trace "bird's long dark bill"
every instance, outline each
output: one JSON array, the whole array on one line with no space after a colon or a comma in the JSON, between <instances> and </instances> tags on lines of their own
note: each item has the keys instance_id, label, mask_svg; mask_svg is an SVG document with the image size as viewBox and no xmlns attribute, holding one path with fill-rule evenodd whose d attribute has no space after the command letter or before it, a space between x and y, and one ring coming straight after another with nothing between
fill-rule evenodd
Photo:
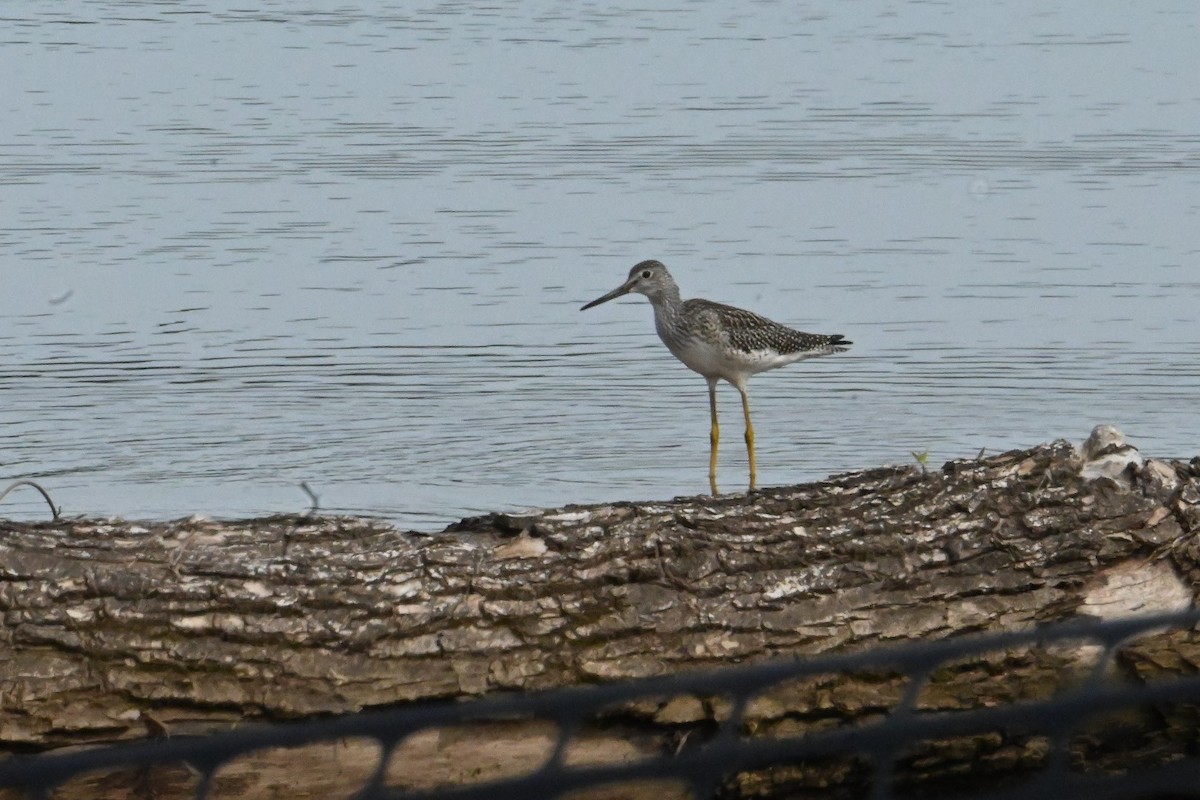
<instances>
[{"instance_id":1,"label":"bird's long dark bill","mask_svg":"<svg viewBox=\"0 0 1200 800\"><path fill-rule=\"evenodd\" d=\"M632 284L627 282L614 290L582 306L580 310L586 310L593 307L626 294L630 292Z\"/></svg>"}]
</instances>

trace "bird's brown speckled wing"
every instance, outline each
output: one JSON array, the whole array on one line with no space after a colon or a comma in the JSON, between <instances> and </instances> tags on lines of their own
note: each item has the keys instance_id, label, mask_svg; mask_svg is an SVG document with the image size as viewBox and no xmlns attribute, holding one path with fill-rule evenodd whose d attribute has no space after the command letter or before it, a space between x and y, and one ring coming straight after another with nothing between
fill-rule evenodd
<instances>
[{"instance_id":1,"label":"bird's brown speckled wing","mask_svg":"<svg viewBox=\"0 0 1200 800\"><path fill-rule=\"evenodd\" d=\"M794 330L750 311L727 305L697 298L685 301L684 316L702 330L695 331L706 338L726 341L735 349L747 352L773 350L782 355L804 352L831 353L844 351L850 343L841 335L813 334Z\"/></svg>"}]
</instances>

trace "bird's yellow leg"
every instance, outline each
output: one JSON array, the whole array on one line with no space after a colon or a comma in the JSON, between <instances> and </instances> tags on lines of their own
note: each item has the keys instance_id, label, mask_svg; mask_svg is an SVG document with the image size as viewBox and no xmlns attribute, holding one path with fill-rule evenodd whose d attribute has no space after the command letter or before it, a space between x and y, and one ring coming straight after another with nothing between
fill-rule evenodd
<instances>
[{"instance_id":1,"label":"bird's yellow leg","mask_svg":"<svg viewBox=\"0 0 1200 800\"><path fill-rule=\"evenodd\" d=\"M745 439L747 447L749 464L749 492L756 492L756 470L755 449L754 445L755 439L750 410L748 394L745 388L738 386L741 396L745 421Z\"/></svg>"},{"instance_id":2,"label":"bird's yellow leg","mask_svg":"<svg viewBox=\"0 0 1200 800\"><path fill-rule=\"evenodd\" d=\"M710 458L709 475L711 492L714 496L718 494L718 490L716 481L719 438L719 429L716 400L716 380L709 380L709 392L711 419L710 442Z\"/></svg>"}]
</instances>

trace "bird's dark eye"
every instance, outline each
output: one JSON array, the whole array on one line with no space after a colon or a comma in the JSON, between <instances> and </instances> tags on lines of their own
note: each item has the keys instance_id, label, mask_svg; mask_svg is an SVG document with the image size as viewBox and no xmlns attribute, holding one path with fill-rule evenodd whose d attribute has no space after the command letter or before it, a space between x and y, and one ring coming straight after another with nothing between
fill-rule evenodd
<instances>
[{"instance_id":1,"label":"bird's dark eye","mask_svg":"<svg viewBox=\"0 0 1200 800\"><path fill-rule=\"evenodd\" d=\"M641 277L644 279L649 279L651 276L651 271L649 270L645 270L641 273Z\"/></svg>"}]
</instances>

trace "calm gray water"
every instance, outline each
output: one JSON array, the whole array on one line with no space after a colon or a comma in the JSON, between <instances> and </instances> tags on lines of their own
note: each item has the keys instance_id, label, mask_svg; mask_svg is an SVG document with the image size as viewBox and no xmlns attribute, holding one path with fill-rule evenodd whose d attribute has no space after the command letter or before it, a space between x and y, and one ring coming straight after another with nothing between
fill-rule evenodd
<instances>
[{"instance_id":1,"label":"calm gray water","mask_svg":"<svg viewBox=\"0 0 1200 800\"><path fill-rule=\"evenodd\" d=\"M0 30L0 480L30 476L46 485L66 512L151 517L252 514L305 509L304 480L330 511L380 514L426 531L476 511L706 492L708 414L704 381L675 362L655 337L649 305L634 297L581 313L578 306L618 284L639 259L664 259L688 295L732 302L803 329L848 335L854 350L759 376L752 381L761 485L781 485L929 453L930 462L1085 435L1094 423L1116 423L1150 455L1199 454L1197 304L1200 293L1200 39L1195 2L814 3L771 2L545 6L504 0L486 5L366 3L307 12L286 4L107 2L7 3ZM736 391L723 387L722 489L741 489L746 472ZM0 506L7 516L45 516L36 493L23 489Z\"/></svg>"}]
</instances>

